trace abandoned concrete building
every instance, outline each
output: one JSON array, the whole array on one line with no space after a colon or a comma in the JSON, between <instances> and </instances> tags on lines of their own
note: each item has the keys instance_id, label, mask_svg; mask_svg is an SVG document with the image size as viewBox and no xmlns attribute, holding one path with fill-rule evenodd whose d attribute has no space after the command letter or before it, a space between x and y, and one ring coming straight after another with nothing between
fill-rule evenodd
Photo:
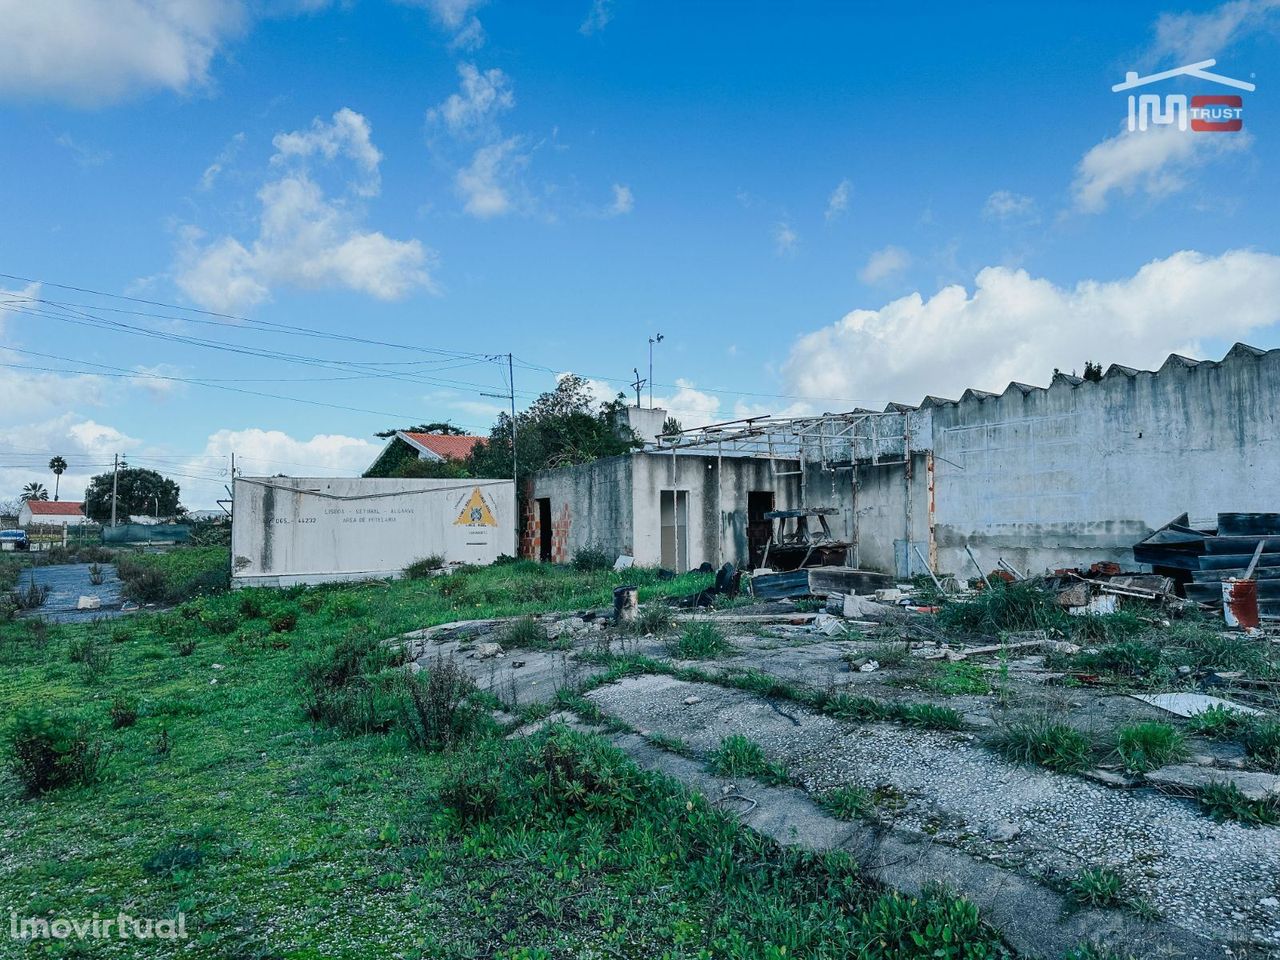
<instances>
[{"instance_id":1,"label":"abandoned concrete building","mask_svg":"<svg viewBox=\"0 0 1280 960\"><path fill-rule=\"evenodd\" d=\"M1112 365L1097 382L1057 373L1047 388L1013 382L1000 394L969 389L957 400L927 396L918 404L800 418L753 418L660 436L664 410L629 410L633 427L646 442L644 450L577 466L541 471L525 487L522 554L562 563L588 544L672 569L757 562L770 533L769 511L824 507L832 538L848 543L847 564L902 577L924 572L924 559L936 571L962 573L968 569L967 546L990 567L999 557L1027 573L1109 559L1133 567L1132 545L1176 516L1213 517L1220 511L1275 511L1280 503L1280 352L1236 344L1221 361L1197 361L1172 354L1156 372Z\"/></svg>"}]
</instances>

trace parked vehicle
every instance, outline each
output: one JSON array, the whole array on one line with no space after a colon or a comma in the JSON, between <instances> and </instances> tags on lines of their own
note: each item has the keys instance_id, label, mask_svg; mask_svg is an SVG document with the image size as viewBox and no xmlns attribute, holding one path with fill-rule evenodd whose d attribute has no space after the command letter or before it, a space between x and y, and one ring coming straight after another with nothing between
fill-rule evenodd
<instances>
[{"instance_id":1,"label":"parked vehicle","mask_svg":"<svg viewBox=\"0 0 1280 960\"><path fill-rule=\"evenodd\" d=\"M20 529L13 529L9 530L0 530L0 550L19 551L26 551L30 546L26 532Z\"/></svg>"}]
</instances>

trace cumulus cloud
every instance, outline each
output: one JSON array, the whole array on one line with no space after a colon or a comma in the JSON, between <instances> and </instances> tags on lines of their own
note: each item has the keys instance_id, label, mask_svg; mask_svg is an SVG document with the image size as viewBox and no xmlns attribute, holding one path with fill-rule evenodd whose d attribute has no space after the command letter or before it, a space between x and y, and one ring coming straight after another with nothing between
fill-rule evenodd
<instances>
[{"instance_id":1,"label":"cumulus cloud","mask_svg":"<svg viewBox=\"0 0 1280 960\"><path fill-rule=\"evenodd\" d=\"M833 191L829 198L825 213L825 220L830 221L836 219L846 211L852 194L852 182L847 178L841 180Z\"/></svg>"},{"instance_id":2,"label":"cumulus cloud","mask_svg":"<svg viewBox=\"0 0 1280 960\"><path fill-rule=\"evenodd\" d=\"M49 100L80 106L98 106L149 90L164 89L185 93L209 84L211 64L224 44L244 32L249 20L247 5L239 0L81 0L0 0L0 97Z\"/></svg>"},{"instance_id":3,"label":"cumulus cloud","mask_svg":"<svg viewBox=\"0 0 1280 960\"><path fill-rule=\"evenodd\" d=\"M1126 129L1091 148L1081 160L1077 168L1073 191L1076 209L1086 213L1097 213L1106 209L1112 195L1116 193L1127 196L1142 194L1157 200L1183 190L1189 185L1191 171L1218 157L1247 150L1252 142L1247 132L1229 135L1198 135L1179 130L1176 125L1160 125L1132 132Z\"/></svg>"},{"instance_id":4,"label":"cumulus cloud","mask_svg":"<svg viewBox=\"0 0 1280 960\"><path fill-rule=\"evenodd\" d=\"M1086 280L1068 288L1008 267L989 267L979 272L972 292L959 285L948 286L927 299L916 292L875 309L856 309L830 326L797 339L782 372L789 393L852 398L868 404L894 400L914 403L927 393L955 398L967 387L1001 391L1010 380L1046 383L1053 368L1081 369L1085 360L1154 368L1172 351L1197 353L1201 339L1245 338L1280 322L1280 256L1238 249L1216 256L1185 250L1145 265L1129 278L1108 282Z\"/></svg>"},{"instance_id":5,"label":"cumulus cloud","mask_svg":"<svg viewBox=\"0 0 1280 960\"><path fill-rule=\"evenodd\" d=\"M697 389L693 382L683 378L676 378L676 391L665 396L655 396L654 405L665 409L680 422L681 426L686 429L705 425L723 419L719 414L721 403L720 397Z\"/></svg>"},{"instance_id":6,"label":"cumulus cloud","mask_svg":"<svg viewBox=\"0 0 1280 960\"><path fill-rule=\"evenodd\" d=\"M867 262L859 272L859 278L865 283L874 285L893 279L904 271L911 263L910 255L900 247L889 245L871 254Z\"/></svg>"},{"instance_id":7,"label":"cumulus cloud","mask_svg":"<svg viewBox=\"0 0 1280 960\"><path fill-rule=\"evenodd\" d=\"M603 30L611 20L613 15L612 0L593 0L592 4L586 17L578 29L583 36L589 36Z\"/></svg>"},{"instance_id":8,"label":"cumulus cloud","mask_svg":"<svg viewBox=\"0 0 1280 960\"><path fill-rule=\"evenodd\" d=\"M623 215L631 212L634 206L634 198L633 193L629 186L615 183L612 188L614 197L613 202L608 211L611 215Z\"/></svg>"},{"instance_id":9,"label":"cumulus cloud","mask_svg":"<svg viewBox=\"0 0 1280 960\"><path fill-rule=\"evenodd\" d=\"M773 233L775 251L778 255L783 256L794 253L799 243L799 236L789 223L784 221L776 224Z\"/></svg>"},{"instance_id":10,"label":"cumulus cloud","mask_svg":"<svg viewBox=\"0 0 1280 960\"><path fill-rule=\"evenodd\" d=\"M1007 190L997 190L988 197L983 208L983 215L986 219L1004 222L1025 222L1035 219L1037 210L1035 201L1031 197Z\"/></svg>"},{"instance_id":11,"label":"cumulus cloud","mask_svg":"<svg viewBox=\"0 0 1280 960\"><path fill-rule=\"evenodd\" d=\"M523 138L514 136L477 148L469 164L458 171L455 177L455 185L464 202L464 210L476 218L487 219L509 213L513 208L513 184L517 175L528 163L528 155L522 150Z\"/></svg>"},{"instance_id":12,"label":"cumulus cloud","mask_svg":"<svg viewBox=\"0 0 1280 960\"><path fill-rule=\"evenodd\" d=\"M509 78L502 70L497 68L481 71L473 63L463 63L458 66L460 89L427 113L429 120L443 124L451 135L461 138L472 138L496 132L495 117L515 106L515 98Z\"/></svg>"},{"instance_id":13,"label":"cumulus cloud","mask_svg":"<svg viewBox=\"0 0 1280 960\"><path fill-rule=\"evenodd\" d=\"M277 153L270 159L273 165L287 166L292 160L306 160L318 156L331 161L341 155L350 158L362 174L362 178L354 183L357 192L365 196L375 196L380 190L379 166L383 155L372 143L370 125L365 117L345 106L334 113L332 122L327 123L318 117L314 119L310 130L278 133L272 140Z\"/></svg>"},{"instance_id":14,"label":"cumulus cloud","mask_svg":"<svg viewBox=\"0 0 1280 960\"><path fill-rule=\"evenodd\" d=\"M1162 13L1155 23L1155 37L1149 56L1150 61L1175 60L1180 64L1219 56L1234 43L1246 36L1263 31L1276 32L1280 24L1280 0L1231 0L1203 13Z\"/></svg>"},{"instance_id":15,"label":"cumulus cloud","mask_svg":"<svg viewBox=\"0 0 1280 960\"><path fill-rule=\"evenodd\" d=\"M66 413L55 417L23 422L0 418L0 455L5 465L0 467L0 500L17 493L27 482L37 481L45 484L53 495L53 477L46 465L53 455L63 456L68 462L68 469L59 482L60 499L74 501L82 499L84 489L91 477L109 469L113 454L134 452L142 446L142 442L109 425L99 423L75 413Z\"/></svg>"},{"instance_id":16,"label":"cumulus cloud","mask_svg":"<svg viewBox=\"0 0 1280 960\"><path fill-rule=\"evenodd\" d=\"M277 135L272 165L281 175L265 183L256 194L260 208L257 237L245 243L231 235L209 240L199 228L189 226L181 230L175 280L187 296L204 307L230 312L242 310L267 300L277 284L309 289L344 288L385 300L399 299L416 289L435 290L430 271L436 255L417 240L397 240L363 227L363 208L356 200L378 194L378 167L382 156L372 143L367 119L345 108L335 113L331 123L317 120L309 130ZM355 167L355 175L346 180L344 195L329 197L313 177L312 160L318 160L329 166L343 157Z\"/></svg>"},{"instance_id":17,"label":"cumulus cloud","mask_svg":"<svg viewBox=\"0 0 1280 960\"><path fill-rule=\"evenodd\" d=\"M484 5L485 0L398 0L401 4L427 9L438 26L452 35L450 43L451 48L471 51L481 48L486 41L486 36L482 25L474 12Z\"/></svg>"}]
</instances>

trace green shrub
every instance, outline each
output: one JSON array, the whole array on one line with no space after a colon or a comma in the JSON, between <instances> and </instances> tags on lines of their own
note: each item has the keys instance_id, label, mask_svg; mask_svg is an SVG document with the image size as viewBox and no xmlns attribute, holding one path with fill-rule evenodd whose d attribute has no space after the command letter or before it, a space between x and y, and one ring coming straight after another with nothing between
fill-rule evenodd
<instances>
[{"instance_id":1,"label":"green shrub","mask_svg":"<svg viewBox=\"0 0 1280 960\"><path fill-rule=\"evenodd\" d=\"M30 794L40 794L61 787L92 784L99 778L104 755L101 743L90 736L87 726L68 717L54 714L39 708L27 708L17 714L8 735L11 769Z\"/></svg>"},{"instance_id":2,"label":"green shrub","mask_svg":"<svg viewBox=\"0 0 1280 960\"><path fill-rule=\"evenodd\" d=\"M432 554L410 563L404 570L404 577L411 580L418 580L429 579L436 575L436 572L443 568L445 559L442 555Z\"/></svg>"},{"instance_id":3,"label":"green shrub","mask_svg":"<svg viewBox=\"0 0 1280 960\"><path fill-rule=\"evenodd\" d=\"M483 712L476 700L477 686L453 659L438 655L428 669L417 674L405 673L397 690L400 725L414 746L429 750L449 750L472 738L480 728Z\"/></svg>"},{"instance_id":4,"label":"green shrub","mask_svg":"<svg viewBox=\"0 0 1280 960\"><path fill-rule=\"evenodd\" d=\"M1215 705L1199 713L1192 715L1188 720L1187 727L1190 732L1217 741L1233 740L1243 735L1251 726L1250 716L1227 707Z\"/></svg>"},{"instance_id":5,"label":"green shrub","mask_svg":"<svg viewBox=\"0 0 1280 960\"><path fill-rule=\"evenodd\" d=\"M671 629L674 624L674 619L671 609L663 604L654 603L644 605L640 608L635 619L627 625L627 629L631 632L642 635L656 635L664 633Z\"/></svg>"},{"instance_id":6,"label":"green shrub","mask_svg":"<svg viewBox=\"0 0 1280 960\"><path fill-rule=\"evenodd\" d=\"M869 790L856 786L844 786L827 791L818 797L818 804L837 818L848 821L859 819L873 819L876 814L875 800Z\"/></svg>"},{"instance_id":7,"label":"green shrub","mask_svg":"<svg viewBox=\"0 0 1280 960\"><path fill-rule=\"evenodd\" d=\"M1264 645L1240 633L1223 632L1220 624L1212 624L1197 618L1189 618L1176 622L1161 633L1160 642L1166 653L1166 661L1176 666L1185 664L1197 669L1211 669L1227 671L1240 670L1253 677L1265 678L1276 675L1276 667L1267 656Z\"/></svg>"},{"instance_id":8,"label":"green shrub","mask_svg":"<svg viewBox=\"0 0 1280 960\"><path fill-rule=\"evenodd\" d=\"M282 610L271 615L268 622L272 633L281 633L292 632L297 625L298 619L298 613L293 610Z\"/></svg>"},{"instance_id":9,"label":"green shrub","mask_svg":"<svg viewBox=\"0 0 1280 960\"><path fill-rule=\"evenodd\" d=\"M1106 867L1085 868L1068 882L1068 892L1072 899L1083 905L1098 907L1118 905L1125 902L1123 877L1113 869Z\"/></svg>"},{"instance_id":10,"label":"green shrub","mask_svg":"<svg viewBox=\"0 0 1280 960\"><path fill-rule=\"evenodd\" d=\"M719 776L730 777L751 776L773 784L784 784L790 780L784 765L768 762L761 746L744 736L735 734L723 739L718 747L707 758L713 772Z\"/></svg>"},{"instance_id":11,"label":"green shrub","mask_svg":"<svg viewBox=\"0 0 1280 960\"><path fill-rule=\"evenodd\" d=\"M68 658L70 663L84 663L90 655L95 645L95 641L93 637L85 635L70 638L68 645Z\"/></svg>"},{"instance_id":12,"label":"green shrub","mask_svg":"<svg viewBox=\"0 0 1280 960\"><path fill-rule=\"evenodd\" d=\"M1186 755L1185 740L1181 733L1170 724L1158 721L1148 721L1124 726L1118 731L1116 751L1126 770L1130 772L1143 772L1175 762Z\"/></svg>"},{"instance_id":13,"label":"green shrub","mask_svg":"<svg viewBox=\"0 0 1280 960\"><path fill-rule=\"evenodd\" d=\"M936 692L947 696L964 695L982 695L990 692L991 686L987 673L977 663L963 662L942 662L923 682L923 686Z\"/></svg>"},{"instance_id":14,"label":"green shrub","mask_svg":"<svg viewBox=\"0 0 1280 960\"><path fill-rule=\"evenodd\" d=\"M867 944L857 955L862 960L923 960L927 958L946 958L950 960L985 960L1007 956L995 934L982 924L977 908L970 902L937 889L922 898L906 897L896 892L881 895L860 918L861 933Z\"/></svg>"},{"instance_id":15,"label":"green shrub","mask_svg":"<svg viewBox=\"0 0 1280 960\"><path fill-rule=\"evenodd\" d=\"M697 620L686 623L680 635L671 645L671 654L674 658L687 660L700 659L711 659L727 655L734 650L718 626L711 621Z\"/></svg>"},{"instance_id":16,"label":"green shrub","mask_svg":"<svg viewBox=\"0 0 1280 960\"><path fill-rule=\"evenodd\" d=\"M353 631L337 643L323 649L303 661L298 672L304 711L312 721L335 727L347 733L367 733L389 729L394 702L388 702L389 669L403 663L403 653L362 632Z\"/></svg>"},{"instance_id":17,"label":"green shrub","mask_svg":"<svg viewBox=\"0 0 1280 960\"><path fill-rule=\"evenodd\" d=\"M965 723L961 714L952 708L925 703L908 705L895 712L898 717L905 725L945 731L958 731L964 729Z\"/></svg>"},{"instance_id":18,"label":"green shrub","mask_svg":"<svg viewBox=\"0 0 1280 960\"><path fill-rule=\"evenodd\" d=\"M119 729L133 726L137 721L139 714L138 698L121 694L114 697L109 710L109 715L114 728Z\"/></svg>"},{"instance_id":19,"label":"green shrub","mask_svg":"<svg viewBox=\"0 0 1280 960\"><path fill-rule=\"evenodd\" d=\"M847 693L841 693L829 697L823 707L823 712L838 719L849 721L883 720L888 718L894 713L889 704L871 697L851 695Z\"/></svg>"},{"instance_id":20,"label":"green shrub","mask_svg":"<svg viewBox=\"0 0 1280 960\"><path fill-rule=\"evenodd\" d=\"M1280 772L1280 722L1269 720L1250 724L1242 738L1246 754L1256 763L1271 771Z\"/></svg>"},{"instance_id":21,"label":"green shrub","mask_svg":"<svg viewBox=\"0 0 1280 960\"><path fill-rule=\"evenodd\" d=\"M1075 662L1082 669L1109 673L1125 677L1142 677L1150 675L1160 668L1162 657L1161 647L1139 640L1127 640L1103 646L1095 653L1080 654Z\"/></svg>"},{"instance_id":22,"label":"green shrub","mask_svg":"<svg viewBox=\"0 0 1280 960\"><path fill-rule=\"evenodd\" d=\"M949 600L944 602L937 616L939 624L947 629L988 634L1064 627L1067 616L1052 594L1042 589L1036 581L1021 581L1010 583L997 579L992 581L990 588L982 591L968 601Z\"/></svg>"},{"instance_id":23,"label":"green shrub","mask_svg":"<svg viewBox=\"0 0 1280 960\"><path fill-rule=\"evenodd\" d=\"M504 649L545 649L551 646L547 629L539 620L532 616L524 616L506 623L499 631L498 638Z\"/></svg>"},{"instance_id":24,"label":"green shrub","mask_svg":"<svg viewBox=\"0 0 1280 960\"><path fill-rule=\"evenodd\" d=\"M1092 765L1094 745L1086 734L1072 726L1054 721L1047 717L1038 717L1015 722L997 732L989 741L990 746L1011 760L1038 765L1061 772L1075 772Z\"/></svg>"},{"instance_id":25,"label":"green shrub","mask_svg":"<svg viewBox=\"0 0 1280 960\"><path fill-rule=\"evenodd\" d=\"M599 544L590 544L579 548L573 555L571 562L573 569L580 572L602 571L611 569L615 559Z\"/></svg>"},{"instance_id":26,"label":"green shrub","mask_svg":"<svg viewBox=\"0 0 1280 960\"><path fill-rule=\"evenodd\" d=\"M1226 780L1208 784L1199 791L1197 798L1200 809L1217 822L1231 820L1250 826L1273 825L1280 823L1280 803L1274 799L1250 800L1232 783Z\"/></svg>"},{"instance_id":27,"label":"green shrub","mask_svg":"<svg viewBox=\"0 0 1280 960\"><path fill-rule=\"evenodd\" d=\"M1123 610L1106 614L1089 614L1070 618L1070 623L1074 637L1078 643L1086 644L1103 643L1114 643L1136 638L1146 630L1146 624L1134 613Z\"/></svg>"}]
</instances>

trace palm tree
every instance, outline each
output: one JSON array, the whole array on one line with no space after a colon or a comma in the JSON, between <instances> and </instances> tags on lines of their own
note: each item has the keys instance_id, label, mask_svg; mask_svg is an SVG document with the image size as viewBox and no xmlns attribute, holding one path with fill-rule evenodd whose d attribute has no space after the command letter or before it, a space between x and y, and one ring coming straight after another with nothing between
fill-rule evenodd
<instances>
[{"instance_id":1,"label":"palm tree","mask_svg":"<svg viewBox=\"0 0 1280 960\"><path fill-rule=\"evenodd\" d=\"M23 502L34 501L48 501L48 490L39 482L34 481L25 485L20 498Z\"/></svg>"},{"instance_id":2,"label":"palm tree","mask_svg":"<svg viewBox=\"0 0 1280 960\"><path fill-rule=\"evenodd\" d=\"M61 456L54 456L49 462L49 469L55 474L55 489L54 500L59 501L60 476L67 470L68 466L67 461Z\"/></svg>"}]
</instances>

